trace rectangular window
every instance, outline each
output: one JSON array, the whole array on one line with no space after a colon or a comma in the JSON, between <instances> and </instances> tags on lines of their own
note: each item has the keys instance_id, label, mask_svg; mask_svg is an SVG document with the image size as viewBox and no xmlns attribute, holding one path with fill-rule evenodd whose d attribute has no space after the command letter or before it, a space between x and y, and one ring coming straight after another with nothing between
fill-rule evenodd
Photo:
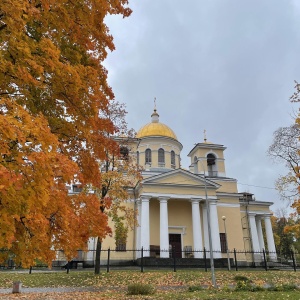
<instances>
[{"instance_id":1,"label":"rectangular window","mask_svg":"<svg viewBox=\"0 0 300 300\"><path fill-rule=\"evenodd\" d=\"M73 185L72 188L73 192L76 193L80 193L82 191L82 187L81 187L77 185Z\"/></svg>"},{"instance_id":2,"label":"rectangular window","mask_svg":"<svg viewBox=\"0 0 300 300\"><path fill-rule=\"evenodd\" d=\"M220 233L220 237L221 251L222 253L226 253L227 248L226 246L227 242L226 241L226 234L224 233Z\"/></svg>"}]
</instances>

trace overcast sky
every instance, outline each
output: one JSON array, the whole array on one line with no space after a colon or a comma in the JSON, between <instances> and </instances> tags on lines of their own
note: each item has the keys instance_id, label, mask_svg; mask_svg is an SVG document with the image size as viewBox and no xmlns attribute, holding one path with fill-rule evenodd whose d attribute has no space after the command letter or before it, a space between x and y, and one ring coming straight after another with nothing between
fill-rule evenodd
<instances>
[{"instance_id":1,"label":"overcast sky","mask_svg":"<svg viewBox=\"0 0 300 300\"><path fill-rule=\"evenodd\" d=\"M278 127L287 126L293 123L293 115L298 112L299 104L293 104L288 101L294 90L294 80L300 81L300 0L206 0L131 0L129 5L134 12L127 20L115 15L106 19L114 39L116 50L110 54L105 64L109 73L109 83L112 87L117 100L126 104L128 112L127 121L136 131L151 120L150 116L153 110L153 98L157 97L157 107L161 122L165 123L173 129L183 146L181 155L183 167L188 168L190 162L187 155L196 143L203 141L203 129L207 130L207 139L212 142L226 146L225 155L227 176L238 179L239 192L245 191L254 193L257 200L271 201L275 203L273 210L284 205L274 187L275 179L286 171L284 167L273 163L266 152L273 139L273 133Z\"/></svg>"}]
</instances>

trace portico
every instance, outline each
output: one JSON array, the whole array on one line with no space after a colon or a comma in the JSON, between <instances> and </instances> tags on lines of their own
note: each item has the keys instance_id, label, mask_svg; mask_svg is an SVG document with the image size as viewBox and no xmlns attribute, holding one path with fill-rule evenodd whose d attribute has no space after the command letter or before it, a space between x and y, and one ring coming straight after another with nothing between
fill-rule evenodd
<instances>
[{"instance_id":1,"label":"portico","mask_svg":"<svg viewBox=\"0 0 300 300\"><path fill-rule=\"evenodd\" d=\"M153 179L145 180L143 184L143 189L145 192L141 194L138 203L138 218L140 226L136 232L136 241L137 249L143 247L144 252L144 256L151 256L150 247L159 247L159 258L169 258L172 243L169 239L170 235L180 235L180 240L181 248L175 250L185 253L186 248L193 250L194 258L203 258L203 251L206 244L206 233L208 233L207 222L207 217L204 218L205 204L205 192L203 182L204 178L188 174L188 171L182 170L174 170L156 178L154 183ZM215 254L215 258L221 257L217 205L218 199L210 193L208 200L210 205L211 231ZM173 188L173 193L163 194L159 194L155 192L146 192L152 190L161 190L167 178L172 181L174 177L181 180L190 181L185 186L189 193L176 193L176 188ZM216 190L217 186L207 181L207 185L211 191ZM209 250L208 246L205 250Z\"/></svg>"}]
</instances>

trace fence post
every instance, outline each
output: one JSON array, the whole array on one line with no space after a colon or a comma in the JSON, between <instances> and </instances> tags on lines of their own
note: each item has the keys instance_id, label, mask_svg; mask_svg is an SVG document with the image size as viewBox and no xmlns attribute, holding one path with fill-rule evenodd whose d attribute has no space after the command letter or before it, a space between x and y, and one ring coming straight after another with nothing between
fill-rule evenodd
<instances>
[{"instance_id":1,"label":"fence post","mask_svg":"<svg viewBox=\"0 0 300 300\"><path fill-rule=\"evenodd\" d=\"M207 259L206 254L206 250L204 246L204 260L205 268L205 272L207 272L207 264L206 257Z\"/></svg>"},{"instance_id":2,"label":"fence post","mask_svg":"<svg viewBox=\"0 0 300 300\"><path fill-rule=\"evenodd\" d=\"M267 272L268 267L267 269L267 263L265 250L263 248L263 255L264 261L265 269Z\"/></svg>"},{"instance_id":3,"label":"fence post","mask_svg":"<svg viewBox=\"0 0 300 300\"><path fill-rule=\"evenodd\" d=\"M234 254L235 268L237 272L238 270L237 259L236 250L234 247Z\"/></svg>"},{"instance_id":4,"label":"fence post","mask_svg":"<svg viewBox=\"0 0 300 300\"><path fill-rule=\"evenodd\" d=\"M172 250L173 254L173 271L176 272L176 263L175 250L175 246Z\"/></svg>"},{"instance_id":5,"label":"fence post","mask_svg":"<svg viewBox=\"0 0 300 300\"><path fill-rule=\"evenodd\" d=\"M293 265L294 270L296 273L296 264L295 259L294 252L295 251L291 250Z\"/></svg>"},{"instance_id":6,"label":"fence post","mask_svg":"<svg viewBox=\"0 0 300 300\"><path fill-rule=\"evenodd\" d=\"M107 274L110 270L110 247L108 250L107 265Z\"/></svg>"},{"instance_id":7,"label":"fence post","mask_svg":"<svg viewBox=\"0 0 300 300\"><path fill-rule=\"evenodd\" d=\"M143 246L141 249L141 272L144 272L143 259Z\"/></svg>"}]
</instances>

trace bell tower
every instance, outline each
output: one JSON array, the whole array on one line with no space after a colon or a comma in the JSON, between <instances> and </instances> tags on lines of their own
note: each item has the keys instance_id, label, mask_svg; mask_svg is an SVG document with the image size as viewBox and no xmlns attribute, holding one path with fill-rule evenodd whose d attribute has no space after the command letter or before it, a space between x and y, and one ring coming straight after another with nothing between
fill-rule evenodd
<instances>
[{"instance_id":1,"label":"bell tower","mask_svg":"<svg viewBox=\"0 0 300 300\"><path fill-rule=\"evenodd\" d=\"M222 145L217 144L207 141L205 131L204 132L204 142L195 144L194 148L190 151L188 155L191 159L191 164L189 168L192 173L205 175L207 177L226 177L224 151L227 148Z\"/></svg>"}]
</instances>

